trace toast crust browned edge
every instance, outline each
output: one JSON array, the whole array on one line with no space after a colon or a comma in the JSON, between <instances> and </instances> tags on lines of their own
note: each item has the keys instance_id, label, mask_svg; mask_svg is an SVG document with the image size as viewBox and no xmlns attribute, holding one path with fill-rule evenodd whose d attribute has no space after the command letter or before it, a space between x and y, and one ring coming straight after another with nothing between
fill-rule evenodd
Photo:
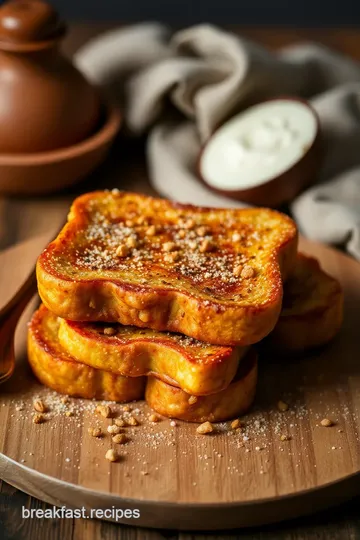
<instances>
[{"instance_id":1,"label":"toast crust browned edge","mask_svg":"<svg viewBox=\"0 0 360 540\"><path fill-rule=\"evenodd\" d=\"M66 320L66 324L70 328L84 339L93 341L94 340L98 341L100 344L107 345L112 342L113 347L119 348L119 356L121 353L121 349L127 347L128 343L122 342L114 336L97 333L96 336L87 327L87 323L83 323L74 321ZM169 339L160 332L156 337L137 337L136 339L132 338L130 343L150 343L172 349L184 356L189 363L197 363L198 361L189 351L185 345L181 346L176 340ZM217 345L217 352L206 358L206 365L219 364L227 362L232 355L235 348L228 346Z\"/></svg>"},{"instance_id":2,"label":"toast crust browned edge","mask_svg":"<svg viewBox=\"0 0 360 540\"><path fill-rule=\"evenodd\" d=\"M197 401L192 405L188 404L187 395L179 389L150 376L146 386L145 398L149 406L162 415L176 418L188 422L221 422L245 414L251 406L255 398L258 372L257 354L254 348L251 348L244 359L235 378L228 388L216 394L198 397ZM170 410L167 404L174 405Z\"/></svg>"},{"instance_id":3,"label":"toast crust browned edge","mask_svg":"<svg viewBox=\"0 0 360 540\"><path fill-rule=\"evenodd\" d=\"M180 387L186 392L193 395L206 395L219 392L228 386L234 377L239 365L247 351L247 348L216 346L218 350L210 356L203 357L202 361L191 354L191 348L180 344L173 339L163 336L159 331L158 336L151 338L139 337L128 342L122 342L114 336L107 336L95 333L86 328L86 324L63 320L60 324L59 339L61 346L76 360L98 369L107 369L106 365L111 366L110 371L126 376L144 376L153 375L158 372L151 368L150 349L155 356L159 352L158 361L163 366L158 370L162 372L162 378L172 384ZM167 361L161 359L161 353L165 350L168 357L173 350L180 358L170 356ZM179 372L181 368L182 380L175 376L175 371ZM193 382L197 376L197 383ZM149 344L151 348L146 349ZM169 365L172 361L174 365Z\"/></svg>"},{"instance_id":4,"label":"toast crust browned edge","mask_svg":"<svg viewBox=\"0 0 360 540\"><path fill-rule=\"evenodd\" d=\"M332 281L334 288L330 296L323 300L323 304L303 313L281 313L276 326L266 342L273 348L283 353L292 351L299 352L323 345L332 340L341 328L343 320L343 311L344 297L342 288L338 280L323 270L319 262L316 258L308 256L302 253L298 253L298 259L305 261L305 264L311 265L314 272L326 279Z\"/></svg>"},{"instance_id":5,"label":"toast crust browned edge","mask_svg":"<svg viewBox=\"0 0 360 540\"><path fill-rule=\"evenodd\" d=\"M42 384L60 393L88 399L107 400L119 402L126 402L143 399L146 381L145 377L140 377L132 379L113 374L105 370L98 370L77 362L68 355L59 353L59 349L44 336L43 323L44 311L39 309L34 314L28 326L27 342L28 360L33 372ZM60 381L56 374L56 370L59 369L59 374L62 378L64 365L68 376L70 368L72 388Z\"/></svg>"},{"instance_id":6,"label":"toast crust browned edge","mask_svg":"<svg viewBox=\"0 0 360 540\"><path fill-rule=\"evenodd\" d=\"M44 304L60 317L72 320L114 322L141 327L150 327L156 330L178 332L211 344L228 345L250 345L260 340L272 331L280 314L282 299L282 279L287 277L296 260L298 236L296 226L290 218L273 210L266 210L277 214L294 226L292 231L277 248L269 259L274 264L268 277L272 289L271 297L261 305L249 305L241 306L225 301L198 298L193 294L177 291L170 287L150 287L146 293L146 285L125 283L115 279L105 281L101 279L75 281L54 270L49 263L52 251L60 244L66 244L71 236L73 227L81 229L86 224L85 213L82 209L87 200L104 192L93 192L79 197L74 201L70 214L76 216L72 221L67 223L59 235L45 250L40 256L37 263L37 274L39 293ZM193 308L195 312L203 312L197 323L192 319L193 327L190 332L187 318L182 319L177 312L176 317L169 318L171 309L176 302L180 305L176 311L185 313ZM227 211L227 209L205 208L168 202L176 208L192 209L197 212L220 211ZM83 304L91 297L103 307L101 313L92 313L88 306ZM55 293L61 290L73 299L64 306L60 300L61 296ZM104 310L104 305L110 298L116 298L115 305ZM151 321L143 322L139 316L140 312L148 314ZM129 295L135 301L131 306L125 301ZM144 195L134 194L138 197L152 199Z\"/></svg>"},{"instance_id":7,"label":"toast crust browned edge","mask_svg":"<svg viewBox=\"0 0 360 540\"><path fill-rule=\"evenodd\" d=\"M113 401L123 402L143 399L146 377L128 378L90 367L78 362L66 354L62 355L44 335L43 318L46 313L45 308L35 312L29 324L28 337L28 352L29 362L37 378L45 385L58 392L86 399L107 399ZM257 352L252 348L246 355L237 372L236 376L227 389L216 394L198 397L199 401L192 404L188 402L190 395L156 376L149 376L146 383L148 387L147 394L148 404L164 416L174 417L171 407L166 408L164 399L156 407L157 396L166 394L176 396L177 407L180 412L178 418L185 421L194 422L200 422L208 419L215 422L224 420L244 413L251 405L255 395L257 376ZM77 383L79 373L84 370L86 374L83 385L76 384L76 391L70 391L69 387L48 378L52 367L57 365L64 368L68 376L71 369L71 381ZM204 416L204 409L209 416ZM103 374L107 374L106 380Z\"/></svg>"}]
</instances>

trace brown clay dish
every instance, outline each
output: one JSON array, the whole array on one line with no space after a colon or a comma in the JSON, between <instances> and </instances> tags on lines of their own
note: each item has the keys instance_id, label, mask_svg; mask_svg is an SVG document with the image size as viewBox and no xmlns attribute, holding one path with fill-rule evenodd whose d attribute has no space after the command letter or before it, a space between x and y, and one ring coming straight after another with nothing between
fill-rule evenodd
<instances>
[{"instance_id":1,"label":"brown clay dish","mask_svg":"<svg viewBox=\"0 0 360 540\"><path fill-rule=\"evenodd\" d=\"M18 0L5 3L0 9L0 140L0 154L24 154L50 151L69 147L86 139L95 132L100 120L101 105L98 90L89 83L81 72L60 52L59 39L64 35L65 27L55 10L44 0Z\"/></svg>"},{"instance_id":2,"label":"brown clay dish","mask_svg":"<svg viewBox=\"0 0 360 540\"><path fill-rule=\"evenodd\" d=\"M83 75L60 51L59 42L67 28L52 6L42 0L17 0L4 3L0 8L0 185L0 193L12 195L46 193L66 187L83 178L104 159L111 143L119 128L121 119L119 112L111 107L102 108L98 91L87 81Z\"/></svg>"},{"instance_id":3,"label":"brown clay dish","mask_svg":"<svg viewBox=\"0 0 360 540\"><path fill-rule=\"evenodd\" d=\"M92 135L81 142L66 148L45 152L26 154L0 154L0 193L10 195L36 194L53 192L67 187L84 178L104 160L120 127L122 118L120 111L111 106L107 106L104 122L100 128Z\"/></svg>"}]
</instances>

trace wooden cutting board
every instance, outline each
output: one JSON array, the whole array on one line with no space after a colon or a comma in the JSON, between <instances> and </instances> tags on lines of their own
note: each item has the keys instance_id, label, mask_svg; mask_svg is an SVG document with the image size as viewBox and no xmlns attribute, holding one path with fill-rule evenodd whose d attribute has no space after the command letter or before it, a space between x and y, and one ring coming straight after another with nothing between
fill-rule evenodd
<instances>
[{"instance_id":1,"label":"wooden cutting board","mask_svg":"<svg viewBox=\"0 0 360 540\"><path fill-rule=\"evenodd\" d=\"M143 403L131 405L141 425L128 429L130 442L121 448L122 461L112 464L103 458L110 445L110 436L97 440L88 435L88 426L100 425L105 429L109 421L94 416L94 402L72 400L66 405L36 382L27 367L25 349L26 323L34 306L26 312L17 332L17 365L14 377L0 388L0 477L16 487L51 504L91 509L138 509L141 517L120 519L124 523L146 527L211 530L262 524L305 514L340 502L360 492L360 448L359 439L360 417L360 265L339 252L303 240L302 250L319 258L324 268L341 281L345 291L345 321L341 333L331 345L300 359L290 357L282 360L263 355L260 365L260 378L255 408L243 419L244 429L237 432L230 430L228 423L220 424L214 436L197 435L195 425L178 422L173 426L165 419L157 424L149 424L147 406ZM11 296L24 278L47 238L45 234L0 254L0 305ZM48 421L37 426L31 422L33 399L40 395L49 406ZM288 412L280 413L276 406L280 399L290 404ZM322 418L330 418L336 424L326 429L319 425ZM123 406L113 405L114 414L120 413ZM282 434L292 437L288 442L279 440ZM70 418L65 415L66 409L75 412Z\"/></svg>"}]
</instances>

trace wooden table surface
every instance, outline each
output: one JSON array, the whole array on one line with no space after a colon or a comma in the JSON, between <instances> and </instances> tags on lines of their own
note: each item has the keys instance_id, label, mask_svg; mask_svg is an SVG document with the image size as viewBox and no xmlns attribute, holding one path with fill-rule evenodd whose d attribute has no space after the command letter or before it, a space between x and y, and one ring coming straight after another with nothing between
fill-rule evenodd
<instances>
[{"instance_id":1,"label":"wooden table surface","mask_svg":"<svg viewBox=\"0 0 360 540\"><path fill-rule=\"evenodd\" d=\"M356 539L360 538L360 518L358 510L360 499L356 499L336 509L307 518L264 528L260 530L248 530L210 534L178 533L174 531L161 532L121 526L99 521L82 519L21 519L21 506L31 509L47 508L46 504L23 493L0 481L0 539L53 540L135 540L139 539L150 540L173 539L178 538L182 540L229 539L235 538L258 540L293 540L297 539L320 540ZM42 219L42 208L51 206L54 224L62 222L68 202L79 192L84 190L84 186L79 186L70 193L35 200L9 199L0 199L0 250L15 243L47 230L48 220ZM236 27L235 30L272 48L300 41L316 40L360 60L360 29L243 29ZM142 191L152 192L147 180L142 141L138 141L127 148L115 146L107 162L86 184L86 190L99 185L99 177L103 178L107 186L111 187L113 180L121 174L124 179L131 172ZM90 37L110 27L104 24L83 24L72 26L65 43L66 52L71 54ZM121 151L122 159L117 159Z\"/></svg>"}]
</instances>

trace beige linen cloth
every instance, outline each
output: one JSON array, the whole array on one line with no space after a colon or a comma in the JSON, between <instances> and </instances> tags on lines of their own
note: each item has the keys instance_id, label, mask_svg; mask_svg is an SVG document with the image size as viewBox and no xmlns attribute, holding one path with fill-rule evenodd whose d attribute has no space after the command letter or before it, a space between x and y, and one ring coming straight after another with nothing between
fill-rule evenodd
<instances>
[{"instance_id":1,"label":"beige linen cloth","mask_svg":"<svg viewBox=\"0 0 360 540\"><path fill-rule=\"evenodd\" d=\"M188 202L200 205L230 207L243 205L214 193L199 182L196 176L195 167L200 148L217 126L230 116L252 103L272 96L290 94L308 98L319 115L326 153L316 185L303 193L291 204L291 210L301 230L306 236L323 242L344 245L351 254L360 259L360 64L317 44L302 44L286 48L275 54L238 36L209 25L200 25L172 34L170 30L160 24L148 23L108 32L89 42L76 53L75 62L91 81L99 85L124 107L127 129L133 136L148 132L147 155L150 180L157 191L180 202Z\"/></svg>"}]
</instances>

